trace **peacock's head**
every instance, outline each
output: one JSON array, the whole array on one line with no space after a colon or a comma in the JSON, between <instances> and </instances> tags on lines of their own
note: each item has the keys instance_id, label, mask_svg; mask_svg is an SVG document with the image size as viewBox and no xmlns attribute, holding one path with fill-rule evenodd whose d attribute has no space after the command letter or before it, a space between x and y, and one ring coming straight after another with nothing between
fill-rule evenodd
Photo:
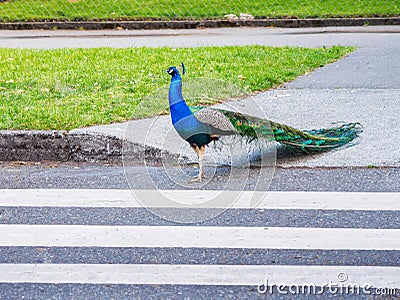
<instances>
[{"instance_id":1,"label":"peacock's head","mask_svg":"<svg viewBox=\"0 0 400 300\"><path fill-rule=\"evenodd\" d=\"M175 66L172 66L168 68L166 72L173 77L175 76L173 75L179 75L179 71L178 70Z\"/></svg>"},{"instance_id":2,"label":"peacock's head","mask_svg":"<svg viewBox=\"0 0 400 300\"><path fill-rule=\"evenodd\" d=\"M178 70L175 66L172 66L168 68L166 72L170 75L172 76L172 81L178 80L182 79L181 78L180 74ZM185 74L185 67L183 63L182 64L182 74Z\"/></svg>"}]
</instances>

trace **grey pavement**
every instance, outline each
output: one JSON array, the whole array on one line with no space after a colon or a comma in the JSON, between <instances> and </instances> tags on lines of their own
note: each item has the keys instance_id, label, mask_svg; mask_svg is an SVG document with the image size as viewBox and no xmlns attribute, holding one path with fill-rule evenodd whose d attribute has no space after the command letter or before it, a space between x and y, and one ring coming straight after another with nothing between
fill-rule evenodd
<instances>
[{"instance_id":1,"label":"grey pavement","mask_svg":"<svg viewBox=\"0 0 400 300\"><path fill-rule=\"evenodd\" d=\"M73 164L69 163L38 163L23 165L19 163L3 163L0 167L0 189L130 189L148 189L150 179L160 189L196 189L195 186L179 185L174 178L170 178L163 166L136 166L130 167L118 165L110 165L86 163ZM260 186L261 191L308 191L373 192L400 192L399 168L350 168L276 168L272 178L268 178L260 183L259 173L256 168L250 170L246 185L243 190L255 190L256 184ZM216 174L215 179L202 188L214 190L224 190L224 183L230 176L230 168L220 168ZM197 170L188 165L187 169L195 175ZM125 175L129 173L129 185Z\"/></svg>"},{"instance_id":2,"label":"grey pavement","mask_svg":"<svg viewBox=\"0 0 400 300\"><path fill-rule=\"evenodd\" d=\"M109 284L105 285L91 284L83 284L79 285L69 284L58 285L50 284L27 284L23 285L15 284L10 286L0 284L0 288L4 290L4 294L7 299L17 298L22 294L28 294L31 299L53 299L76 298L89 299L95 295L97 299L111 299L115 298L122 299L133 299L137 298L154 299L158 299L162 297L170 299L211 299L259 299L263 296L257 295L257 287L251 286L228 286L184 285L123 285ZM375 289L371 289L371 295L347 295L344 299L370 299L374 297L377 299L398 299L399 288L394 296L371 296L377 294ZM274 287L274 292L268 296L268 299L291 299L283 296ZM337 299L337 295L329 294L328 289L325 289L324 299ZM309 294L301 294L294 296L298 299L313 299ZM63 295L69 296L63 298Z\"/></svg>"},{"instance_id":3,"label":"grey pavement","mask_svg":"<svg viewBox=\"0 0 400 300\"><path fill-rule=\"evenodd\" d=\"M258 44L274 46L282 46L286 45L312 47L332 46L337 44L366 46L379 44L393 34L395 40L400 31L400 26L364 26L362 27L336 27L314 28L252 28L248 27L234 28L201 29L163 30L107 30L85 31L57 30L52 31L36 30L21 31L9 30L0 30L0 47L36 48L43 49L79 47L89 48L94 47L139 47L143 46L150 47L190 47Z\"/></svg>"}]
</instances>

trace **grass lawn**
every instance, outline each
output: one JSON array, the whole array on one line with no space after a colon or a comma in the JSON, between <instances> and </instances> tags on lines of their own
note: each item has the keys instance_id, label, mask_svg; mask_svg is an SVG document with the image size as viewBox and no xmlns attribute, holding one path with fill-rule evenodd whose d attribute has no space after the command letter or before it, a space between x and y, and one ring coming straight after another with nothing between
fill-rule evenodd
<instances>
[{"instance_id":1,"label":"grass lawn","mask_svg":"<svg viewBox=\"0 0 400 300\"><path fill-rule=\"evenodd\" d=\"M246 93L265 90L280 85L316 68L335 61L354 50L354 48L337 46L329 48L312 49L293 47L278 48L261 46L227 47L174 48L134 48L118 49L106 48L45 50L25 49L8 49L0 48L0 129L70 129L98 124L105 124L160 114L160 108L151 101L140 109L136 109L141 101L149 95L163 94L157 91L161 86L167 93L170 76L164 71L171 65L179 65L182 60L186 64L188 71L184 78L188 83L195 78L212 78L228 82ZM216 90L209 95L207 101L211 104L217 102L217 98L223 98ZM191 104L197 104L205 101L199 97ZM190 93L186 85L185 96Z\"/></svg>"},{"instance_id":2,"label":"grass lawn","mask_svg":"<svg viewBox=\"0 0 400 300\"><path fill-rule=\"evenodd\" d=\"M132 19L185 19L220 18L227 14L250 13L258 18L269 17L293 17L306 18L315 17L384 16L400 15L400 0L288 0L284 1L278 0L245 1L239 0L204 0L199 2L186 0L175 2L168 0L149 1L140 0L136 1L124 0L115 1L103 0L50 0L46 1L34 0L9 0L5 2L0 2L0 21L62 20L78 20L113 19L123 20Z\"/></svg>"}]
</instances>

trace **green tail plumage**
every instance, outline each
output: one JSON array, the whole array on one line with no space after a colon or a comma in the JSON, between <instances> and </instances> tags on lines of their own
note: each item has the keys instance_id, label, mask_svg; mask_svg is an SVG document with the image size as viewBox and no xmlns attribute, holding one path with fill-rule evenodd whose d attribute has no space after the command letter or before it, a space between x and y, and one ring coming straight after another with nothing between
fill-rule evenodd
<instances>
[{"instance_id":1,"label":"green tail plumage","mask_svg":"<svg viewBox=\"0 0 400 300\"><path fill-rule=\"evenodd\" d=\"M351 123L343 124L337 127L333 127L325 129L311 130L306 130L302 131L289 126L283 125L274 122L270 122L273 129L274 135L276 141L284 144L290 148L295 150L299 150L305 153L311 153L327 151L347 144L355 139L361 131L361 125L358 123Z\"/></svg>"},{"instance_id":2,"label":"green tail plumage","mask_svg":"<svg viewBox=\"0 0 400 300\"><path fill-rule=\"evenodd\" d=\"M258 140L264 138L278 142L294 150L309 154L327 151L348 144L356 138L362 130L361 123L351 123L343 124L339 126L325 129L303 130L299 130L293 127L278 123L269 120L221 109L215 109L222 113L232 124L238 134L244 137L249 141ZM191 107L192 111L196 112L204 107Z\"/></svg>"}]
</instances>

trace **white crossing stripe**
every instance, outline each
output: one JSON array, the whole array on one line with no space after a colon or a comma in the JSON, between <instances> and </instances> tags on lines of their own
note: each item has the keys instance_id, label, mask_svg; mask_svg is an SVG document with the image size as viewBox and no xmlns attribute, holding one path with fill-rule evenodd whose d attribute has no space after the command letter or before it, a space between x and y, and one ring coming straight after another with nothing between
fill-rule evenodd
<instances>
[{"instance_id":1,"label":"white crossing stripe","mask_svg":"<svg viewBox=\"0 0 400 300\"><path fill-rule=\"evenodd\" d=\"M317 286L327 285L330 281L339 284L338 277L339 272L348 278L343 284L359 284L362 288L366 285L376 287L394 288L400 286L399 268L393 267L367 266L302 266L280 265L170 265L148 264L34 264L0 264L0 282L15 283L76 283L109 284L180 284L221 285L260 285L268 281L269 285L282 283L303 285L311 283Z\"/></svg>"},{"instance_id":2,"label":"white crossing stripe","mask_svg":"<svg viewBox=\"0 0 400 300\"><path fill-rule=\"evenodd\" d=\"M216 191L198 190L194 192L190 190L178 191L174 190L156 191L139 191L119 190L49 189L8 190L4 189L0 191L0 206L26 206L31 207L35 206L58 207L141 207L144 205L134 197L149 199L160 199L160 201L153 201L150 207L168 207L165 201L161 201L162 195L171 199L184 199L188 204L205 203L195 207L226 208L252 208L254 199L260 200L256 208L267 209L313 209L336 210L389 210L400 211L400 193L368 193L346 192L252 192ZM207 203L207 201L214 199L219 196L222 198L220 202ZM171 207L177 206L172 203Z\"/></svg>"},{"instance_id":3,"label":"white crossing stripe","mask_svg":"<svg viewBox=\"0 0 400 300\"><path fill-rule=\"evenodd\" d=\"M257 227L229 226L143 226L84 225L0 224L0 247L16 246L41 247L111 247L187 248L250 249L295 249L301 256L302 250L361 250L400 251L400 229L348 228ZM0 283L26 283L119 284L219 285L236 286L245 285L258 286L267 283L270 287L284 283L288 285L325 286L331 283L363 287L400 288L400 268L395 266L360 266L284 265L233 265L176 264L29 264L0 263ZM288 192L234 192L218 191L145 191L113 190L70 190L56 189L50 190L32 189L30 190L0 190L0 206L11 207L79 207L129 208L142 207L140 197L157 199L153 203L157 207L164 207L165 203L157 198L184 199L189 206L203 207L238 208L254 209L254 199L260 199L257 208L264 209L354 210L359 211L400 211L400 193ZM221 197L221 202L206 203L211 199ZM340 283L338 274L344 274L345 280ZM227 203L234 205L226 207Z\"/></svg>"},{"instance_id":4,"label":"white crossing stripe","mask_svg":"<svg viewBox=\"0 0 400 300\"><path fill-rule=\"evenodd\" d=\"M313 228L279 227L228 227L206 226L128 226L60 225L15 225L1 224L0 229L1 235L0 246L63 246L67 247L76 246L92 247L96 246L103 247L189 247L212 248L259 248L282 249L365 249L388 250L400 250L400 229Z\"/></svg>"}]
</instances>

